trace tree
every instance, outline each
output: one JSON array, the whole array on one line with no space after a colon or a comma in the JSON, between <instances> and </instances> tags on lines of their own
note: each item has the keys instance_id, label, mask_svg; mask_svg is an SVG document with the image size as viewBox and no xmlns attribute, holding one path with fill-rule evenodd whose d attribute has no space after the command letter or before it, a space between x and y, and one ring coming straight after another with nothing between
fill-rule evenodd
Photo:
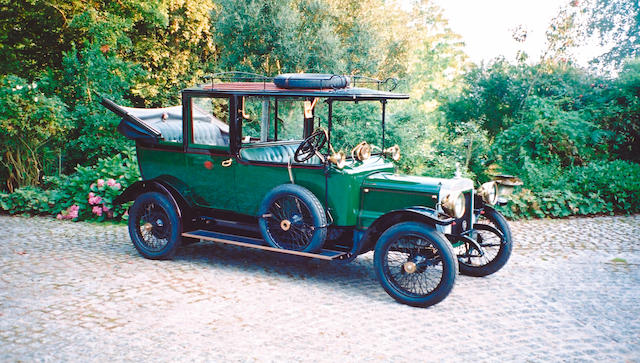
<instances>
[{"instance_id":1,"label":"tree","mask_svg":"<svg viewBox=\"0 0 640 363\"><path fill-rule=\"evenodd\" d=\"M248 1L232 0L221 0L219 8L214 16L217 20L215 24L216 36L216 43L219 48L218 69L226 71L238 71L253 72L270 75L282 72L297 72L303 70L302 57L304 48L295 36L298 32L300 21L299 13L292 7L291 1L287 0Z\"/></svg>"},{"instance_id":2,"label":"tree","mask_svg":"<svg viewBox=\"0 0 640 363\"><path fill-rule=\"evenodd\" d=\"M640 56L640 3L636 0L586 0L583 4L587 21L584 31L587 38L598 38L603 46L612 45L608 51L594 59L592 63L601 70L620 69L626 60ZM572 4L578 5L580 0L573 0Z\"/></svg>"},{"instance_id":3,"label":"tree","mask_svg":"<svg viewBox=\"0 0 640 363\"><path fill-rule=\"evenodd\" d=\"M19 77L10 75L0 78L0 164L6 171L7 177L6 184L10 192L24 185L37 185L40 181L44 150L48 147L55 147L60 145L71 124L64 104L56 97L48 97L40 91L37 83L30 83Z\"/></svg>"}]
</instances>

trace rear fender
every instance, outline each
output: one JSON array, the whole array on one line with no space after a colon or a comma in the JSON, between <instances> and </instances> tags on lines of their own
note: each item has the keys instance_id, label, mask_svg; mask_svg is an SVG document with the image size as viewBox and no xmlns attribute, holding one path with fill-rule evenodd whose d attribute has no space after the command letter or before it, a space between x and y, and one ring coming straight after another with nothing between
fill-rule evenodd
<instances>
[{"instance_id":1,"label":"rear fender","mask_svg":"<svg viewBox=\"0 0 640 363\"><path fill-rule=\"evenodd\" d=\"M432 227L449 225L454 222L454 218L440 219L436 210L425 207L417 206L399 210L394 210L383 215L376 219L366 231L360 242L360 249L358 255L374 249L376 242L384 231L396 224L410 221L423 223Z\"/></svg>"},{"instance_id":2,"label":"rear fender","mask_svg":"<svg viewBox=\"0 0 640 363\"><path fill-rule=\"evenodd\" d=\"M157 180L149 180L145 181L138 181L132 184L113 200L113 204L122 204L136 199L140 195L149 192L160 192L168 197L176 209L179 217L182 217L184 211L187 207L187 203L177 190L170 185Z\"/></svg>"}]
</instances>

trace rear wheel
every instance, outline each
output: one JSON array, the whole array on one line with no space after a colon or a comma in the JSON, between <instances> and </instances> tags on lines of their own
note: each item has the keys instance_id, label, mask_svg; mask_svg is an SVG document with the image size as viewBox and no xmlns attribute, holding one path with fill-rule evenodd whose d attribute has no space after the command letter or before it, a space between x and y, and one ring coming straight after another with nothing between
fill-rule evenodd
<instances>
[{"instance_id":1,"label":"rear wheel","mask_svg":"<svg viewBox=\"0 0 640 363\"><path fill-rule=\"evenodd\" d=\"M134 245L140 254L149 259L166 259L171 258L180 244L180 240L181 222L175 207L165 195L155 192L150 192L141 195L136 199L129 212L129 234Z\"/></svg>"},{"instance_id":2,"label":"rear wheel","mask_svg":"<svg viewBox=\"0 0 640 363\"><path fill-rule=\"evenodd\" d=\"M259 225L264 239L273 247L304 252L314 252L320 249L326 240L326 226L327 222L323 207L315 195L305 188L294 184L283 184L270 191L262 202L259 212Z\"/></svg>"},{"instance_id":3,"label":"rear wheel","mask_svg":"<svg viewBox=\"0 0 640 363\"><path fill-rule=\"evenodd\" d=\"M465 243L458 247L458 257L460 268L460 272L465 275L479 277L490 275L498 271L506 264L510 257L512 249L512 238L510 229L507 221L501 214L493 209L486 208L473 226L473 232L471 236L483 250L478 252L477 248L469 244Z\"/></svg>"},{"instance_id":4,"label":"rear wheel","mask_svg":"<svg viewBox=\"0 0 640 363\"><path fill-rule=\"evenodd\" d=\"M450 243L437 231L425 224L413 222L405 222L391 227L382 234L376 245L374 257L374 267L376 275L385 291L396 300L405 304L418 307L425 307L433 305L443 300L453 288L458 268L457 262Z\"/></svg>"}]
</instances>

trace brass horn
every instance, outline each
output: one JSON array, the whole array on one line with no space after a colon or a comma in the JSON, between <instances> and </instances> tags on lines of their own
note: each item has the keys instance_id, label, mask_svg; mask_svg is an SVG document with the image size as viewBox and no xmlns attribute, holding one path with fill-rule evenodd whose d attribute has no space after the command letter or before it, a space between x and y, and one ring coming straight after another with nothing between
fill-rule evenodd
<instances>
[{"instance_id":1,"label":"brass horn","mask_svg":"<svg viewBox=\"0 0 640 363\"><path fill-rule=\"evenodd\" d=\"M346 165L346 154L341 149L339 152L335 152L331 155L329 156L328 160L336 165L337 168L340 169L344 168Z\"/></svg>"},{"instance_id":2,"label":"brass horn","mask_svg":"<svg viewBox=\"0 0 640 363\"><path fill-rule=\"evenodd\" d=\"M352 157L354 157L361 161L364 161L370 158L371 156L372 151L371 147L366 141L362 141L362 142L355 146L351 151Z\"/></svg>"},{"instance_id":3,"label":"brass horn","mask_svg":"<svg viewBox=\"0 0 640 363\"><path fill-rule=\"evenodd\" d=\"M385 149L383 152L384 156L391 157L392 160L397 161L401 158L401 154L399 146L397 144Z\"/></svg>"}]
</instances>

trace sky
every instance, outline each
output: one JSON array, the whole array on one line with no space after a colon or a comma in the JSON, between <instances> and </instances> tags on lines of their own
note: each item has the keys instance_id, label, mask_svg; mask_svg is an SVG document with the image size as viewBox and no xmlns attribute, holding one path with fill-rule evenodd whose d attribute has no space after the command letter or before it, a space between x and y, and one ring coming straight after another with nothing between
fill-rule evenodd
<instances>
[{"instance_id":1,"label":"sky","mask_svg":"<svg viewBox=\"0 0 640 363\"><path fill-rule=\"evenodd\" d=\"M478 63L490 60L501 55L510 60L514 60L518 49L523 49L529 56L531 61L537 61L545 48L545 32L551 20L558 12L561 6L565 4L565 0L432 0L435 4L442 8L452 30L463 37L466 46L465 50L473 62ZM602 52L598 46L590 46L584 45L574 51L578 65L586 66L588 61ZM512 38L513 30L520 25L524 26L527 31L527 40L523 43L518 43Z\"/></svg>"}]
</instances>

